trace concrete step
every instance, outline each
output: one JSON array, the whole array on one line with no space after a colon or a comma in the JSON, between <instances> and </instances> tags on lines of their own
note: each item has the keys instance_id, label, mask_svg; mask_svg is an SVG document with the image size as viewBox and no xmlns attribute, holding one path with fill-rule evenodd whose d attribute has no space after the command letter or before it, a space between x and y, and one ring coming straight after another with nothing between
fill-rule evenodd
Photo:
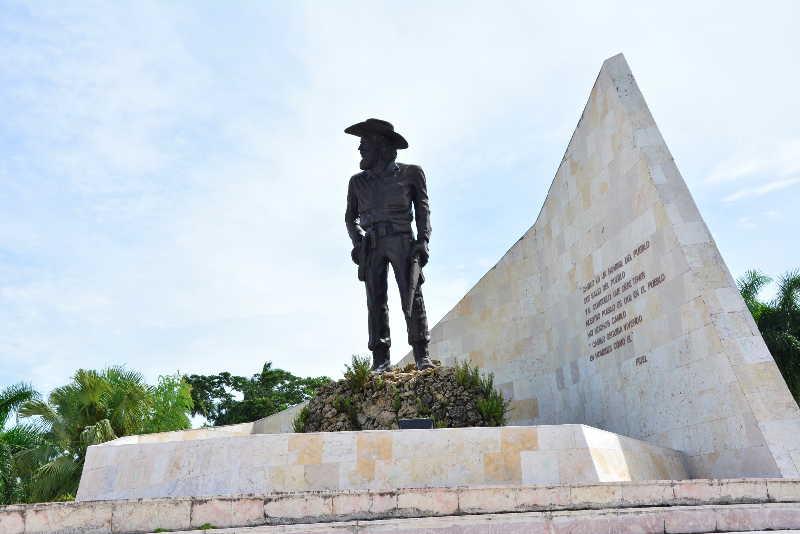
<instances>
[{"instance_id":1,"label":"concrete step","mask_svg":"<svg viewBox=\"0 0 800 534\"><path fill-rule=\"evenodd\" d=\"M471 525L499 533L523 532L695 532L800 529L800 479L734 479L636 482L539 486L513 486L401 489L390 491L333 491L220 497L70 502L0 507L0 534L36 534L57 532L75 534L129 534L164 530L185 532L206 525L225 532L257 533L342 532L476 532Z\"/></svg>"},{"instance_id":2,"label":"concrete step","mask_svg":"<svg viewBox=\"0 0 800 534\"><path fill-rule=\"evenodd\" d=\"M225 529L193 530L192 534L425 534L654 534L678 533L683 534L729 532L800 532L800 506L793 504L692 506L541 512L455 516L286 525L263 526Z\"/></svg>"}]
</instances>

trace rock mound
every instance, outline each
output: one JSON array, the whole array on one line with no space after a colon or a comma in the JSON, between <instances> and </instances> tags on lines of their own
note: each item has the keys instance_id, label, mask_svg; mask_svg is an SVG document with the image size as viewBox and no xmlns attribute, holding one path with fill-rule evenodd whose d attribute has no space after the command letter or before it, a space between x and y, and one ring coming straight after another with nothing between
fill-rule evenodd
<instances>
[{"instance_id":1,"label":"rock mound","mask_svg":"<svg viewBox=\"0 0 800 534\"><path fill-rule=\"evenodd\" d=\"M478 369L465 363L452 367L438 367L419 372L412 365L405 368L392 370L379 375L369 373L369 360L354 357L352 366L347 366L346 378L321 387L295 422L295 431L302 432L397 429L399 420L409 418L432 418L436 427L500 426L505 423L507 404L500 393L493 387L493 375L481 376Z\"/></svg>"}]
</instances>

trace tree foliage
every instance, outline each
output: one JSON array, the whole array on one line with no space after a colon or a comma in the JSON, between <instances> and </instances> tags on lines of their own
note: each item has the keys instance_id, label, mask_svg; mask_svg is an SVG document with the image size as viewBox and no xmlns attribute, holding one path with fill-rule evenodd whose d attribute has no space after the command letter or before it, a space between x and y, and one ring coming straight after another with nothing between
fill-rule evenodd
<instances>
[{"instance_id":1,"label":"tree foliage","mask_svg":"<svg viewBox=\"0 0 800 534\"><path fill-rule=\"evenodd\" d=\"M768 302L759 300L758 295L761 289L773 280L759 271L749 270L738 281L739 289L758 326L764 340L796 401L800 402L800 270L791 271L778 278L778 290L775 298Z\"/></svg>"},{"instance_id":2,"label":"tree foliage","mask_svg":"<svg viewBox=\"0 0 800 534\"><path fill-rule=\"evenodd\" d=\"M224 371L215 375L191 375L184 378L191 387L191 394L194 402L193 415L203 415L212 425L223 425L254 421L278 412L309 399L319 387L332 381L329 377L302 378L282 369L272 368L271 362L266 362L260 372L248 377L236 376Z\"/></svg>"},{"instance_id":3,"label":"tree foliage","mask_svg":"<svg viewBox=\"0 0 800 534\"><path fill-rule=\"evenodd\" d=\"M178 374L166 376L160 376L157 383L152 389L153 407L150 415L144 425L143 432L148 433L182 430L191 428L191 421L188 415L192 412L193 404L191 392L191 386Z\"/></svg>"},{"instance_id":4,"label":"tree foliage","mask_svg":"<svg viewBox=\"0 0 800 534\"><path fill-rule=\"evenodd\" d=\"M22 453L30 449L38 447L43 438L42 432L35 425L25 424L20 424L16 418L19 407L25 403L39 398L38 394L29 384L19 383L7 387L0 391L0 505L24 501L30 486L30 470L26 468L26 458L21 457ZM11 416L15 416L15 424L7 428ZM39 466L33 465L34 469Z\"/></svg>"},{"instance_id":5,"label":"tree foliage","mask_svg":"<svg viewBox=\"0 0 800 534\"><path fill-rule=\"evenodd\" d=\"M13 411L24 419L0 435L0 500L0 504L73 499L79 483L87 447L128 435L190 428L189 414L192 407L190 387L179 375L160 377L156 386L148 385L140 373L118 366L99 371L79 369L68 384L55 388L45 400L29 386L19 384L0 391L0 416L5 422Z\"/></svg>"}]
</instances>

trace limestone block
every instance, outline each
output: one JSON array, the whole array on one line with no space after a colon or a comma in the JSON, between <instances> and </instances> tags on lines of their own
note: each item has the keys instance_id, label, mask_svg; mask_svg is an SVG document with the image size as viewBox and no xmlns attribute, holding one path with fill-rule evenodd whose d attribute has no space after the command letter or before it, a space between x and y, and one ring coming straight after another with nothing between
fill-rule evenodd
<instances>
[{"instance_id":1,"label":"limestone block","mask_svg":"<svg viewBox=\"0 0 800 534\"><path fill-rule=\"evenodd\" d=\"M560 476L559 455L558 451L550 450L524 451L520 453L521 460L522 480L522 484L555 484L560 482Z\"/></svg>"},{"instance_id":2,"label":"limestone block","mask_svg":"<svg viewBox=\"0 0 800 534\"><path fill-rule=\"evenodd\" d=\"M26 507L20 506L6 506L1 508L0 509L0 532L11 534L24 534L25 529L24 512Z\"/></svg>"},{"instance_id":3,"label":"limestone block","mask_svg":"<svg viewBox=\"0 0 800 534\"><path fill-rule=\"evenodd\" d=\"M694 480L676 481L673 488L676 503L688 505L702 503L711 503L720 502L721 491L719 482L715 480L702 480Z\"/></svg>"},{"instance_id":4,"label":"limestone block","mask_svg":"<svg viewBox=\"0 0 800 534\"><path fill-rule=\"evenodd\" d=\"M140 532L151 531L159 528L167 530L186 530L190 529L191 500L185 499L163 499L161 500L148 500L118 501L113 504L112 520L111 520L113 532Z\"/></svg>"},{"instance_id":5,"label":"limestone block","mask_svg":"<svg viewBox=\"0 0 800 534\"><path fill-rule=\"evenodd\" d=\"M800 481L796 480L774 479L766 480L768 497L769 501L774 502L800 502Z\"/></svg>"},{"instance_id":6,"label":"limestone block","mask_svg":"<svg viewBox=\"0 0 800 534\"><path fill-rule=\"evenodd\" d=\"M720 502L727 503L746 502L750 503L757 502L768 502L767 480L747 479L730 479L719 481L719 494Z\"/></svg>"},{"instance_id":7,"label":"limestone block","mask_svg":"<svg viewBox=\"0 0 800 534\"><path fill-rule=\"evenodd\" d=\"M348 519L366 519L371 516L372 502L372 494L365 492L358 492L354 493L345 493L332 495L332 514L337 520L345 518Z\"/></svg>"},{"instance_id":8,"label":"limestone block","mask_svg":"<svg viewBox=\"0 0 800 534\"><path fill-rule=\"evenodd\" d=\"M564 534L568 533L581 534L615 534L615 527L619 525L612 519L616 519L611 514L600 512L593 513L585 511L578 512L556 512L552 514L550 522L550 529L555 534Z\"/></svg>"},{"instance_id":9,"label":"limestone block","mask_svg":"<svg viewBox=\"0 0 800 534\"><path fill-rule=\"evenodd\" d=\"M406 517L412 517L422 515L453 515L459 510L458 494L440 489L433 489L431 490L409 490L398 494L397 503L397 512L399 516Z\"/></svg>"},{"instance_id":10,"label":"limestone block","mask_svg":"<svg viewBox=\"0 0 800 534\"><path fill-rule=\"evenodd\" d=\"M796 529L800 528L800 510L795 506L784 506L768 505L764 507L766 514L766 527L773 530L792 529Z\"/></svg>"},{"instance_id":11,"label":"limestone block","mask_svg":"<svg viewBox=\"0 0 800 534\"><path fill-rule=\"evenodd\" d=\"M196 499L192 501L191 510L191 527L199 527L205 524L210 524L220 528L240 526L260 525L265 522L264 507L264 500L260 498L214 498L212 499Z\"/></svg>"},{"instance_id":12,"label":"limestone block","mask_svg":"<svg viewBox=\"0 0 800 534\"><path fill-rule=\"evenodd\" d=\"M298 521L308 519L315 519L311 522L329 520L333 513L333 496L321 494L288 494L267 497L264 502L264 512L267 522L271 523L276 521L283 522L288 519Z\"/></svg>"},{"instance_id":13,"label":"limestone block","mask_svg":"<svg viewBox=\"0 0 800 534\"><path fill-rule=\"evenodd\" d=\"M25 513L25 534L32 534L69 533L77 531L88 534L109 534L112 530L112 506L107 503L46 503L29 507Z\"/></svg>"},{"instance_id":14,"label":"limestone block","mask_svg":"<svg viewBox=\"0 0 800 534\"><path fill-rule=\"evenodd\" d=\"M573 485L570 490L569 502L571 506L583 508L611 508L617 506L622 503L622 486L618 484L592 484L590 485Z\"/></svg>"},{"instance_id":15,"label":"limestone block","mask_svg":"<svg viewBox=\"0 0 800 534\"><path fill-rule=\"evenodd\" d=\"M769 513L765 505L754 504L752 505L744 505L733 508L722 506L715 507L714 512L717 524L716 529L723 532L730 531L753 530L763 530L770 527Z\"/></svg>"},{"instance_id":16,"label":"limestone block","mask_svg":"<svg viewBox=\"0 0 800 534\"><path fill-rule=\"evenodd\" d=\"M567 507L570 502L570 487L565 485L560 485L556 486L521 487L516 492L516 509L523 510L558 509Z\"/></svg>"},{"instance_id":17,"label":"limestone block","mask_svg":"<svg viewBox=\"0 0 800 534\"><path fill-rule=\"evenodd\" d=\"M466 488L459 491L458 496L459 509L460 513L484 513L489 510L493 513L500 512L511 512L517 510L517 492L514 488L492 487L485 488Z\"/></svg>"},{"instance_id":18,"label":"limestone block","mask_svg":"<svg viewBox=\"0 0 800 534\"><path fill-rule=\"evenodd\" d=\"M394 492L371 492L370 511L371 515L387 515L392 512L397 508L397 494Z\"/></svg>"},{"instance_id":19,"label":"limestone block","mask_svg":"<svg viewBox=\"0 0 800 534\"><path fill-rule=\"evenodd\" d=\"M671 534L682 534L712 532L716 530L717 521L716 510L713 506L699 506L697 507L676 507L669 510L669 513L664 514L664 532Z\"/></svg>"},{"instance_id":20,"label":"limestone block","mask_svg":"<svg viewBox=\"0 0 800 534\"><path fill-rule=\"evenodd\" d=\"M661 506L674 504L675 500L673 485L672 481L652 481L645 483L630 483L621 485L621 502L626 506Z\"/></svg>"}]
</instances>

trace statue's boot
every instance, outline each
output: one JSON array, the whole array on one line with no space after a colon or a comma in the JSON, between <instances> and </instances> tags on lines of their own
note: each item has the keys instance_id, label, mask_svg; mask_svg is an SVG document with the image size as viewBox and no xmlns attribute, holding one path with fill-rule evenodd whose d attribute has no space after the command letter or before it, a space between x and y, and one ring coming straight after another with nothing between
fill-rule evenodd
<instances>
[{"instance_id":1,"label":"statue's boot","mask_svg":"<svg viewBox=\"0 0 800 534\"><path fill-rule=\"evenodd\" d=\"M390 357L388 349L378 349L373 351L373 363L371 371L375 373L382 373L390 369Z\"/></svg>"},{"instance_id":2,"label":"statue's boot","mask_svg":"<svg viewBox=\"0 0 800 534\"><path fill-rule=\"evenodd\" d=\"M413 344L413 349L416 366L417 370L422 370L429 369L435 367L429 356L428 343Z\"/></svg>"}]
</instances>

